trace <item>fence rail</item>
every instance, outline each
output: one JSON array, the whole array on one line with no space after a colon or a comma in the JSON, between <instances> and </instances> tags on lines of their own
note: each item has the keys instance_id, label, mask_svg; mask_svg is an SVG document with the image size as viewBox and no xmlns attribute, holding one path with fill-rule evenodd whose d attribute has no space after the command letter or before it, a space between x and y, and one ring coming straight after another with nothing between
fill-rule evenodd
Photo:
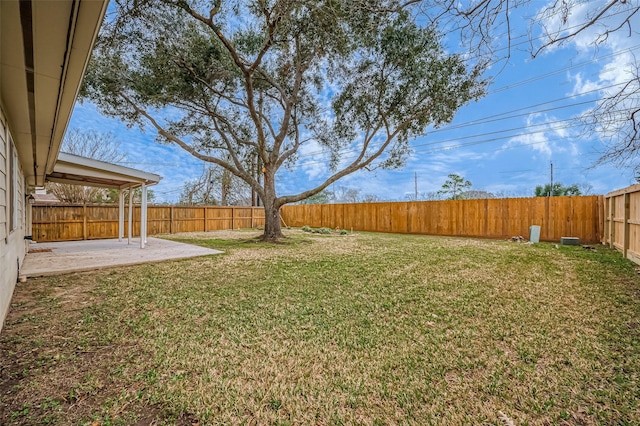
<instances>
[{"instance_id":1,"label":"fence rail","mask_svg":"<svg viewBox=\"0 0 640 426\"><path fill-rule=\"evenodd\" d=\"M608 193L604 197L604 234L603 243L620 250L625 258L629 259L640 265L640 185L634 185L629 187Z\"/></svg>"},{"instance_id":2,"label":"fence rail","mask_svg":"<svg viewBox=\"0 0 640 426\"><path fill-rule=\"evenodd\" d=\"M571 197L548 197L411 202L399 202L284 206L280 214L287 225L296 227L303 226L339 228L366 231L490 238L508 238L512 236L528 236L530 225L541 225L541 241L557 241L564 236L578 237L584 242L600 242L602 237L603 196L575 196Z\"/></svg>"},{"instance_id":3,"label":"fence rail","mask_svg":"<svg viewBox=\"0 0 640 426\"><path fill-rule=\"evenodd\" d=\"M32 234L35 241L43 242L118 238L118 205L68 205L52 204L50 205L34 205L32 212ZM191 232L221 230L241 228L252 228L264 225L264 210L260 207L177 206L148 206L147 212L148 220L148 235L167 234L182 232ZM140 236L140 206L133 206L132 236ZM128 229L128 207L125 207L125 237Z\"/></svg>"}]
</instances>

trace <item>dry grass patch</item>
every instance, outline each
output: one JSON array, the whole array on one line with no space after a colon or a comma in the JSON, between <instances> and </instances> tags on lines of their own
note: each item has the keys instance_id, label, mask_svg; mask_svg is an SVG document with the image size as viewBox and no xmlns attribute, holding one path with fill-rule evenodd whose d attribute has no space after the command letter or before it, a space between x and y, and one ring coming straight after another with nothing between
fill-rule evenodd
<instances>
[{"instance_id":1,"label":"dry grass patch","mask_svg":"<svg viewBox=\"0 0 640 426\"><path fill-rule=\"evenodd\" d=\"M532 246L504 242L379 234L336 236L310 235L291 230L285 244L256 244L249 233L233 231L228 234L208 233L192 237L189 242L227 251L225 255L29 281L18 286L12 310L0 337L0 424L54 423L59 424L188 424L196 419L202 424L499 424L507 417L517 424L639 424L640 365L639 280L634 268L617 253L600 247L594 252L545 244ZM174 238L185 242L191 235L181 235Z\"/></svg>"}]
</instances>

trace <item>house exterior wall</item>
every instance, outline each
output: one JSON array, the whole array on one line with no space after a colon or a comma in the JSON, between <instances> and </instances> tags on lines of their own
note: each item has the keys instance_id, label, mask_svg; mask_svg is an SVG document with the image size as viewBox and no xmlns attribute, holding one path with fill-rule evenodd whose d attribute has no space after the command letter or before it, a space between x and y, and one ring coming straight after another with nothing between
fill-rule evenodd
<instances>
[{"instance_id":1,"label":"house exterior wall","mask_svg":"<svg viewBox=\"0 0 640 426\"><path fill-rule=\"evenodd\" d=\"M0 331L8 311L19 273L19 268L22 264L27 251L28 245L24 238L27 227L26 219L26 208L25 197L26 181L17 156L17 150L11 147L12 140L8 121L0 104Z\"/></svg>"}]
</instances>

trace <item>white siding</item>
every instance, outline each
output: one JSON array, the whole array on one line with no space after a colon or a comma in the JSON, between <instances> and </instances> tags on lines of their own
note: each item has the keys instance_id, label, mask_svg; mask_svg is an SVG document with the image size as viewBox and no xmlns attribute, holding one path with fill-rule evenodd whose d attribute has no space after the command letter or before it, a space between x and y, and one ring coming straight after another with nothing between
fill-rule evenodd
<instances>
[{"instance_id":1,"label":"white siding","mask_svg":"<svg viewBox=\"0 0 640 426\"><path fill-rule=\"evenodd\" d=\"M5 239L7 235L7 201L8 203L7 192L7 154L5 120L2 110L0 108L0 259L4 252Z\"/></svg>"},{"instance_id":2,"label":"white siding","mask_svg":"<svg viewBox=\"0 0 640 426\"><path fill-rule=\"evenodd\" d=\"M8 216L11 212L9 191L11 176L8 176L9 167L8 162L13 160L8 158L10 135L7 121L0 106L0 331L8 311L18 275L27 250L24 238L26 228L25 207L25 196L26 182L19 161L18 162L15 200L17 205L18 212L16 228L11 231L8 225Z\"/></svg>"},{"instance_id":3,"label":"white siding","mask_svg":"<svg viewBox=\"0 0 640 426\"><path fill-rule=\"evenodd\" d=\"M22 168L18 166L17 172L18 175L16 187L17 191L17 195L16 199L17 205L17 226L16 230L22 230L23 238L26 230L25 200L26 190L26 182ZM24 237L22 240L24 244Z\"/></svg>"}]
</instances>

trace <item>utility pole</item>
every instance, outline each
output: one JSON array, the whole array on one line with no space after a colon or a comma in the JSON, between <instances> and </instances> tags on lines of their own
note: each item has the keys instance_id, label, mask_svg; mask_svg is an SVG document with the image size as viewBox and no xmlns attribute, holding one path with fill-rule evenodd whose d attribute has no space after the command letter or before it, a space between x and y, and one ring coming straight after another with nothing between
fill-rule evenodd
<instances>
[{"instance_id":1,"label":"utility pole","mask_svg":"<svg viewBox=\"0 0 640 426\"><path fill-rule=\"evenodd\" d=\"M418 201L418 189L417 176L417 172L414 172L414 176L415 192L415 201Z\"/></svg>"},{"instance_id":2,"label":"utility pole","mask_svg":"<svg viewBox=\"0 0 640 426\"><path fill-rule=\"evenodd\" d=\"M550 163L550 185L549 196L552 196L553 194L553 164L551 160Z\"/></svg>"}]
</instances>

